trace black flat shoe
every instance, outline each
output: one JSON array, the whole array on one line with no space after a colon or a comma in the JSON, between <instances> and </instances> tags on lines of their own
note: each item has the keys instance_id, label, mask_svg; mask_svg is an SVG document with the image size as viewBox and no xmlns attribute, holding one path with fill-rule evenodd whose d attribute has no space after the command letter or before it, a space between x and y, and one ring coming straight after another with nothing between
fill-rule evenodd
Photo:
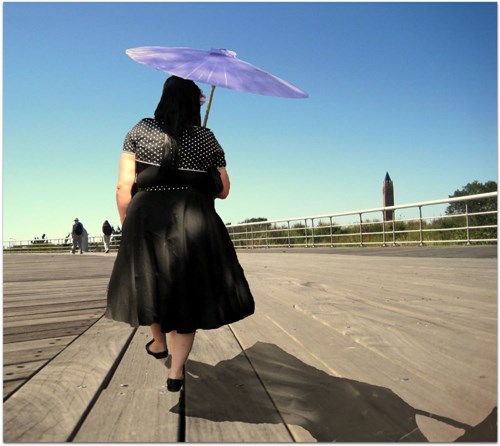
<instances>
[{"instance_id":1,"label":"black flat shoe","mask_svg":"<svg viewBox=\"0 0 500 446\"><path fill-rule=\"evenodd\" d=\"M146 350L149 355L151 355L157 359L162 359L168 357L168 349L163 352L152 352L149 348L149 347L154 341L154 339L153 339L145 345Z\"/></svg>"},{"instance_id":2,"label":"black flat shoe","mask_svg":"<svg viewBox=\"0 0 500 446\"><path fill-rule=\"evenodd\" d=\"M171 392L179 392L181 389L183 385L184 381L184 379L172 379L168 378L167 381L167 390Z\"/></svg>"}]
</instances>

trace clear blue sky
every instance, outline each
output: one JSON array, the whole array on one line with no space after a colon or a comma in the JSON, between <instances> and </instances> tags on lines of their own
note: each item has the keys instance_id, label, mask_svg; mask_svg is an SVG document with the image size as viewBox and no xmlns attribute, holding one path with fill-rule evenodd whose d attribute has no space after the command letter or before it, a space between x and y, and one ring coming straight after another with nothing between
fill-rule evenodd
<instances>
[{"instance_id":1,"label":"clear blue sky","mask_svg":"<svg viewBox=\"0 0 500 446\"><path fill-rule=\"evenodd\" d=\"M232 187L228 200L216 202L222 221L236 223L252 217L281 218L341 212L382 206L382 182L387 170L393 178L396 204L445 198L469 182L497 180L497 3L64 3L7 3L3 3L3 239L31 239L44 233L52 239L66 236L75 217L81 218L90 235L99 235L104 218L116 226L119 222L114 200L119 158L125 133L142 118L153 115L166 74L136 63L126 56L125 49L140 46L179 46L203 49L225 48L237 51L238 57L291 82L310 93L308 99L283 99L217 89L208 124L225 150ZM210 87L199 84L207 94Z\"/></svg>"}]
</instances>

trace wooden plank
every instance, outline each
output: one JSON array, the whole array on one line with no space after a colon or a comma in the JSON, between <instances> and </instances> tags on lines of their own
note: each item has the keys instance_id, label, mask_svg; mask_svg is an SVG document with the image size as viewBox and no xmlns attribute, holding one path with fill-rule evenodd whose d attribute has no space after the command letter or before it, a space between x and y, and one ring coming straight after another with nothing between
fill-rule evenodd
<instances>
[{"instance_id":1,"label":"wooden plank","mask_svg":"<svg viewBox=\"0 0 500 446\"><path fill-rule=\"evenodd\" d=\"M186 367L187 372L186 383L186 442L289 442L293 439L246 357L228 327L222 327L218 330L198 331L192 353Z\"/></svg>"},{"instance_id":2,"label":"wooden plank","mask_svg":"<svg viewBox=\"0 0 500 446\"><path fill-rule=\"evenodd\" d=\"M149 327L139 327L126 352L121 362L107 388L114 388L119 389L125 387L136 390L137 389L160 388L164 386L168 375L169 359L156 359L146 353L145 348L145 344L152 339Z\"/></svg>"},{"instance_id":3,"label":"wooden plank","mask_svg":"<svg viewBox=\"0 0 500 446\"><path fill-rule=\"evenodd\" d=\"M4 298L5 308L36 305L44 305L66 303L75 303L91 301L96 301L105 302L106 296L105 292L107 284L106 282L98 283L93 282L93 285L97 285L94 290L90 289L86 290L74 290L71 293L71 288L67 288L66 291L57 292L49 290L45 288L45 283L42 281L38 283L38 289L27 289L18 294L4 292Z\"/></svg>"},{"instance_id":4,"label":"wooden plank","mask_svg":"<svg viewBox=\"0 0 500 446\"><path fill-rule=\"evenodd\" d=\"M420 331L413 331L411 344L401 337L406 330L392 331L390 326L402 322L435 315L437 308L429 309L417 301L409 307L408 298L432 295L436 299L436 284L443 283L439 295L447 288L464 295L484 295L487 300L496 294L496 262L473 262L454 259L443 268L441 258L429 263L429 259L384 259L384 265L380 265L380 259L366 259L330 256L267 256L251 259L250 268L245 267L253 292L259 295L256 315L233 326L238 337L247 350L257 341L267 340L316 368L324 370L333 376L355 378L360 382L384 387L402 396L413 407L442 416L447 422L444 428L440 426L439 437L434 430L432 436L443 441L452 441L464 432L456 427L477 424L477 418L485 417L496 403L496 383L489 377L495 368L496 355L488 345L496 345L494 325L484 325L484 315L479 316L474 325L483 327L477 333L483 335L489 331L485 352L482 337L474 337L474 346L486 356L483 362L474 368L476 381L471 384L468 356L460 356L460 345L452 347L461 360L456 382L470 390L474 408L464 408L460 393L449 395L448 374L433 374L433 362L442 363L455 373L454 366L447 355L443 359L439 349L421 371L415 369L412 362L434 350L432 339L436 332L423 337ZM465 335L464 321L476 318L477 311L472 307L460 310L455 322ZM388 295L380 289L389 284L395 291L387 308L377 308L377 303ZM453 302L443 301L439 305L440 314L445 315L453 308ZM496 308L496 298L493 303L484 305L487 313ZM398 311L393 308L396 295L401 301ZM452 281L459 275L466 277L458 285ZM338 340L343 337L352 345L344 345ZM484 371L486 376L479 383L477 377ZM300 305L308 309L301 315L294 314L301 311ZM403 357L412 358L409 362L401 361ZM416 415L420 425L421 415ZM367 276L367 282L359 279ZM410 287L402 286L409 281ZM462 289L468 282L470 287ZM474 288L479 281L482 285ZM272 386L268 391L273 395ZM339 299L342 305L337 307Z\"/></svg>"},{"instance_id":5,"label":"wooden plank","mask_svg":"<svg viewBox=\"0 0 500 446\"><path fill-rule=\"evenodd\" d=\"M3 364L4 364L3 376L4 382L4 399L8 398L14 391L42 367L50 360L64 349L77 336L65 336L67 337L44 339L38 339L30 341L8 344L4 344ZM9 382L14 382L16 385L8 385Z\"/></svg>"},{"instance_id":6,"label":"wooden plank","mask_svg":"<svg viewBox=\"0 0 500 446\"><path fill-rule=\"evenodd\" d=\"M395 382L399 370L379 370L381 360L369 352L358 349L352 344L317 324L299 316L295 321L286 311L281 318L265 304L261 304L262 310L261 317L251 318L233 326L261 380L297 441L311 441L311 437L317 441L354 441L358 442L377 441L422 441L426 438L419 432L416 422L416 411L388 388L371 383L381 376ZM349 365L365 376L363 380L352 379L352 374L343 375L342 371L351 372ZM357 427L353 425L353 420L357 420Z\"/></svg>"},{"instance_id":7,"label":"wooden plank","mask_svg":"<svg viewBox=\"0 0 500 446\"><path fill-rule=\"evenodd\" d=\"M11 328L34 325L38 325L42 322L47 324L51 324L63 322L80 321L88 319L93 319L101 317L105 313L103 309L90 308L88 309L64 311L60 311L45 313L10 316L4 316L4 327Z\"/></svg>"},{"instance_id":8,"label":"wooden plank","mask_svg":"<svg viewBox=\"0 0 500 446\"><path fill-rule=\"evenodd\" d=\"M115 256L106 256L91 254L86 254L78 256L59 254L23 254L19 255L4 255L4 275L6 283L13 282L27 282L50 278L65 280L80 280L98 278L109 275L113 266Z\"/></svg>"},{"instance_id":9,"label":"wooden plank","mask_svg":"<svg viewBox=\"0 0 500 446\"><path fill-rule=\"evenodd\" d=\"M19 379L21 380L5 381L3 383L3 398L5 399L7 398L13 393L23 384L27 381L23 379Z\"/></svg>"},{"instance_id":10,"label":"wooden plank","mask_svg":"<svg viewBox=\"0 0 500 446\"><path fill-rule=\"evenodd\" d=\"M6 295L14 297L21 297L28 292L36 291L53 294L60 297L66 293L70 296L77 295L85 296L89 290L90 292L97 291L102 286L102 282L106 282L107 277L104 277L105 271L103 271L103 276L99 277L94 276L89 278L53 279L52 276L57 273L54 271L47 271L45 277L40 277L35 280L23 281L13 280L4 282L4 290ZM44 286L42 290L38 285L42 281ZM33 264L32 269L38 266ZM81 284L85 285L84 289Z\"/></svg>"},{"instance_id":11,"label":"wooden plank","mask_svg":"<svg viewBox=\"0 0 500 446\"><path fill-rule=\"evenodd\" d=\"M33 332L40 332L49 331L57 329L61 330L73 328L77 329L80 333L90 326L99 318L98 316L90 318L86 316L80 320L71 320L67 321L63 320L47 321L38 324L32 323L27 324L29 328L29 332L23 330L23 326L19 325L12 327L4 327L4 335L7 336L17 334L26 334L28 335Z\"/></svg>"},{"instance_id":12,"label":"wooden plank","mask_svg":"<svg viewBox=\"0 0 500 446\"><path fill-rule=\"evenodd\" d=\"M57 347L59 346L64 347L77 338L77 336L67 336L63 337L56 337L44 339L38 339L21 342L13 344L4 344L3 349L4 354L14 353L19 351L36 349L39 348L41 349L49 347Z\"/></svg>"},{"instance_id":13,"label":"wooden plank","mask_svg":"<svg viewBox=\"0 0 500 446\"><path fill-rule=\"evenodd\" d=\"M108 388L102 392L98 401L74 439L78 443L121 443L126 442L149 443L177 443L178 415L169 411L176 402L175 397L165 389L160 388L152 389Z\"/></svg>"},{"instance_id":14,"label":"wooden plank","mask_svg":"<svg viewBox=\"0 0 500 446\"><path fill-rule=\"evenodd\" d=\"M72 295L84 292L88 286L90 292L95 290L96 286L107 282L109 273L104 269L100 275L94 274L87 277L79 277L57 278L58 271L54 269L59 267L58 262L52 266L53 270L44 270L42 275L42 271L34 271L37 277L28 278L20 277L10 281L8 276L4 284L4 287L8 295L17 296L22 296L23 293L35 291L37 290L37 286L40 282L44 282L44 289L38 288L39 291L49 290L56 295L63 295L65 290ZM30 266L35 270L38 266L35 264Z\"/></svg>"},{"instance_id":15,"label":"wooden plank","mask_svg":"<svg viewBox=\"0 0 500 446\"><path fill-rule=\"evenodd\" d=\"M34 360L48 360L52 358L65 348L67 344L74 340L77 336L67 336L60 338L53 338L23 342L11 344L5 344L4 347L3 360L4 366L7 365L20 364Z\"/></svg>"},{"instance_id":16,"label":"wooden plank","mask_svg":"<svg viewBox=\"0 0 500 446\"><path fill-rule=\"evenodd\" d=\"M319 265L309 273L308 287L297 282L286 284L277 280L265 281L270 295L277 295L286 288L287 301L328 327L339 332L380 356L401 366L428 383L423 388L429 390L434 387L436 392L446 391L442 398L435 398L432 391L426 404L429 411L472 424L481 422L480 413L487 414L496 402L496 321L496 261L452 259L414 259L401 263L401 259L384 259L384 269L375 261L368 261L365 267L357 261L356 267L367 271L378 270L378 276L371 278L369 288L360 282L354 265L355 259L345 259L341 267L352 266L352 272L343 271L341 283L337 286ZM394 389L417 407L422 407L422 390L408 393L410 387L400 381ZM469 398L476 400L478 406L465 411L460 407L464 397L464 384ZM457 305L457 295L462 296Z\"/></svg>"},{"instance_id":17,"label":"wooden plank","mask_svg":"<svg viewBox=\"0 0 500 446\"><path fill-rule=\"evenodd\" d=\"M187 418L187 435L197 431L198 438L225 438L237 442L255 429L264 428L258 435L270 438L284 419L295 441L353 441L363 433L365 441L422 441L451 442L464 433L464 428L482 421L496 403L497 272L495 259L366 258L334 255L244 253L239 255L257 300L257 314L231 326L245 352L220 330L199 333L187 368L186 397L206 396L199 405L187 404L193 410ZM85 409L73 414L69 406L85 407L92 409L76 436L75 441L177 441L174 431L178 423L176 394L162 393L169 361L155 360L144 353L144 345L150 337L147 328L138 331L110 383L91 408L96 391L89 397L85 381L76 379L70 387L63 378L66 374L78 377L89 368L87 353L79 363L75 356L76 370L69 366L48 374L53 363L57 364L78 341L77 340L22 387L23 380L4 381L4 394L14 392L4 405L4 429L27 431L27 441L67 441L34 435L41 411L48 416L39 424L41 431L61 431L59 423L78 426ZM64 302L65 291L74 304L85 294L82 284L92 287L88 299L98 300L103 294L113 258L59 255L58 260L46 254L44 258L17 259L3 268L10 294L3 299L17 313L20 306L33 307ZM3 338L14 366L16 351L26 356L18 364L30 363L38 337L78 336L87 326L58 327L56 319L37 331L24 331L21 324ZM59 421L49 408L60 405L64 415ZM148 416L149 407L162 407L154 416ZM26 317L35 322L38 309ZM268 404L262 396L262 382L265 388ZM229 403L220 410L219 400ZM102 352L109 362L112 355ZM56 291L47 293L45 285ZM51 275L62 280L47 280ZM24 340L22 349L15 343ZM107 344L107 336L98 341Z\"/></svg>"},{"instance_id":18,"label":"wooden plank","mask_svg":"<svg viewBox=\"0 0 500 446\"><path fill-rule=\"evenodd\" d=\"M67 441L106 378L133 331L132 327L103 318L66 349L9 398L4 404L4 441L9 442L63 442Z\"/></svg>"},{"instance_id":19,"label":"wooden plank","mask_svg":"<svg viewBox=\"0 0 500 446\"><path fill-rule=\"evenodd\" d=\"M6 365L4 363L3 372L3 380L14 380L25 379L30 377L44 365L46 364L47 360L39 360L35 361Z\"/></svg>"},{"instance_id":20,"label":"wooden plank","mask_svg":"<svg viewBox=\"0 0 500 446\"><path fill-rule=\"evenodd\" d=\"M405 437L410 441L422 441L426 438L418 432L415 411L389 389L342 375L339 365L344 361L355 365L358 370L369 370L370 376L377 375L379 364L363 352L357 351L354 346L340 336L336 336L316 323L310 322L299 316L295 321L283 307L277 310L264 302L269 296L260 293L254 285L254 291L258 296L259 311L253 316L232 326L253 366L296 441L341 442L398 441ZM276 314L281 312L282 319Z\"/></svg>"},{"instance_id":21,"label":"wooden plank","mask_svg":"<svg viewBox=\"0 0 500 446\"><path fill-rule=\"evenodd\" d=\"M145 353L144 345L150 339L149 328L141 327L137 332L107 388L100 397L75 437L76 442L111 442L138 441L143 442L176 441L179 407L177 403L180 394L165 392L164 386L168 371L168 360L155 360ZM196 398L195 408L187 402L186 441L216 441L248 441L253 440L273 441L290 441L290 437L283 425L211 421L207 419L189 417L190 410L204 409L212 416L232 417L229 404L243 406L243 411L250 413L261 409L267 397L248 362L244 361L243 370L247 370L250 376L245 376L244 388L251 388L259 401L254 407L242 405L238 394L232 395L233 386L227 382L230 400L221 397L220 387L226 381L224 376L219 376L220 380L212 381L209 376L195 378L197 371L192 369L208 365L197 361L201 349L201 356L216 366L219 361L241 353L241 349L227 328L222 328L222 338L218 338L218 330L210 333L211 338L207 339L207 333L200 331L190 360L187 366L186 398ZM210 351L219 355L206 354ZM154 414L149 408L155 407ZM156 410L159 404L162 410ZM137 427L146 426L142 430ZM212 393L207 395L209 388Z\"/></svg>"},{"instance_id":22,"label":"wooden plank","mask_svg":"<svg viewBox=\"0 0 500 446\"><path fill-rule=\"evenodd\" d=\"M3 313L4 317L11 317L20 315L41 314L90 309L104 309L106 306L106 300L104 299L83 301L79 300L74 302L69 302L66 300L61 299L59 302L55 303L44 302L43 304L33 302L33 300L15 303L11 302L4 306Z\"/></svg>"},{"instance_id":23,"label":"wooden plank","mask_svg":"<svg viewBox=\"0 0 500 446\"><path fill-rule=\"evenodd\" d=\"M4 333L3 339L5 344L30 341L35 340L48 339L79 335L88 328L88 324L82 323L69 326L45 329L46 330L34 331L16 331L10 334Z\"/></svg>"},{"instance_id":24,"label":"wooden plank","mask_svg":"<svg viewBox=\"0 0 500 446\"><path fill-rule=\"evenodd\" d=\"M4 292L3 296L4 318L4 399L8 399L21 386L67 346L73 340L101 317L105 306L105 289L109 275L106 270L112 265L112 259L107 261L107 265L91 259L70 265L65 257L22 255L18 257L4 256ZM85 271L79 271L83 266Z\"/></svg>"},{"instance_id":25,"label":"wooden plank","mask_svg":"<svg viewBox=\"0 0 500 446\"><path fill-rule=\"evenodd\" d=\"M94 319L102 316L104 309L99 309L91 308L89 309L85 309L65 311L58 311L47 313L26 313L18 315L14 315L8 316L4 314L4 327L8 328L17 327L25 327L38 324L42 321L47 324L58 323L64 321L78 321L88 319Z\"/></svg>"},{"instance_id":26,"label":"wooden plank","mask_svg":"<svg viewBox=\"0 0 500 446\"><path fill-rule=\"evenodd\" d=\"M10 294L4 294L4 308L9 308L37 306L69 304L71 303L75 304L89 302L94 302L99 305L105 303L107 297L101 293L106 286L105 284L99 284L99 291L90 291L84 294L82 292L74 293L67 292L59 295L44 289L36 291L25 292L21 295L17 296Z\"/></svg>"},{"instance_id":27,"label":"wooden plank","mask_svg":"<svg viewBox=\"0 0 500 446\"><path fill-rule=\"evenodd\" d=\"M151 337L148 327L139 327L106 389L102 393L75 437L74 442L174 442L178 441L179 417L178 410L172 411L177 406L180 394L169 392L164 388L168 372L166 359L157 360L146 354L144 346Z\"/></svg>"}]
</instances>

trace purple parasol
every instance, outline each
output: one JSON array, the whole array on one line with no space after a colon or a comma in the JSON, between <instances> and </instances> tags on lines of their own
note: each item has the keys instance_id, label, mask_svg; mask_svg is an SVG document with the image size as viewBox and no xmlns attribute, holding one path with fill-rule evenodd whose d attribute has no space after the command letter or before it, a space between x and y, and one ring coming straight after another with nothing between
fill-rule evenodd
<instances>
[{"instance_id":1,"label":"purple parasol","mask_svg":"<svg viewBox=\"0 0 500 446\"><path fill-rule=\"evenodd\" d=\"M237 58L234 51L223 49L212 49L208 51L178 47L140 47L126 50L126 54L135 61L186 79L208 84L212 86L203 126L206 126L215 87L222 87L239 91L271 96L290 98L307 98L308 94L290 83Z\"/></svg>"}]
</instances>

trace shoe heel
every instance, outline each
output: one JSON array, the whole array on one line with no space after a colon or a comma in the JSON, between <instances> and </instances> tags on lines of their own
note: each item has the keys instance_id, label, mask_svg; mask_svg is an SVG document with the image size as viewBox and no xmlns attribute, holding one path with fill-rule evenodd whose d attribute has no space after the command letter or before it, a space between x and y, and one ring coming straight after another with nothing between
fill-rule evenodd
<instances>
[{"instance_id":1,"label":"shoe heel","mask_svg":"<svg viewBox=\"0 0 500 446\"><path fill-rule=\"evenodd\" d=\"M172 379L168 378L167 381L167 390L171 392L179 392L183 386L184 382L184 379Z\"/></svg>"}]
</instances>

